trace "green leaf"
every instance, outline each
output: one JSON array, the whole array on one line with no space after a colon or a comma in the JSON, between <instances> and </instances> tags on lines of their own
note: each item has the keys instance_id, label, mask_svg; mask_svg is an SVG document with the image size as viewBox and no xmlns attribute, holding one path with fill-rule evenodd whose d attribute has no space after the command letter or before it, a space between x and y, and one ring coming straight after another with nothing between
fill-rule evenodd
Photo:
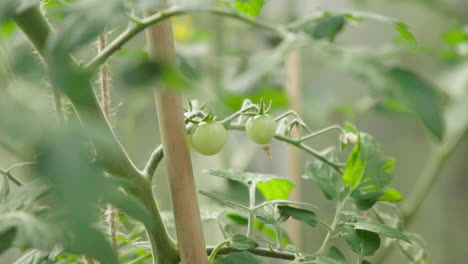
<instances>
[{"instance_id":1,"label":"green leaf","mask_svg":"<svg viewBox=\"0 0 468 264\"><path fill-rule=\"evenodd\" d=\"M262 193L266 200L273 200L280 199L284 200L288 198L291 191L294 187L294 184L288 180L284 179L275 179L267 181L264 183L258 183L256 186Z\"/></svg>"},{"instance_id":2,"label":"green leaf","mask_svg":"<svg viewBox=\"0 0 468 264\"><path fill-rule=\"evenodd\" d=\"M376 233L364 230L354 230L353 232L343 235L343 237L348 244L354 252L360 256L370 256L374 255L377 250L379 249L380 245L380 239L378 234Z\"/></svg>"},{"instance_id":3,"label":"green leaf","mask_svg":"<svg viewBox=\"0 0 468 264\"><path fill-rule=\"evenodd\" d=\"M337 200L339 191L339 177L331 167L325 165L320 161L312 161L307 163L305 171L304 179L309 179L313 181L318 183L320 188L325 196L329 200Z\"/></svg>"},{"instance_id":4,"label":"green leaf","mask_svg":"<svg viewBox=\"0 0 468 264\"><path fill-rule=\"evenodd\" d=\"M103 202L107 202L112 204L121 210L126 214L131 217L142 222L148 227L152 227L152 218L148 211L142 203L142 202L132 196L124 194L122 191L115 189L110 189L107 193L103 194Z\"/></svg>"},{"instance_id":5,"label":"green leaf","mask_svg":"<svg viewBox=\"0 0 468 264\"><path fill-rule=\"evenodd\" d=\"M34 248L47 250L51 250L58 241L61 241L62 236L57 224L47 219L37 216L30 212L24 211L15 211L11 212L0 214L0 237L2 238L2 242L14 241L15 245L21 248Z\"/></svg>"},{"instance_id":6,"label":"green leaf","mask_svg":"<svg viewBox=\"0 0 468 264\"><path fill-rule=\"evenodd\" d=\"M269 224L276 225L285 222L289 217L290 216L286 214L280 210L279 210L277 206L273 204L269 204L267 205L262 207L258 210L257 211L257 220L265 224Z\"/></svg>"},{"instance_id":7,"label":"green leaf","mask_svg":"<svg viewBox=\"0 0 468 264\"><path fill-rule=\"evenodd\" d=\"M336 37L344 27L346 23L346 19L344 15L338 15L336 16L326 17L319 22L316 26L311 29L305 28L305 32L312 36L312 38L317 39L328 39L332 43Z\"/></svg>"},{"instance_id":8,"label":"green leaf","mask_svg":"<svg viewBox=\"0 0 468 264\"><path fill-rule=\"evenodd\" d=\"M256 17L260 12L264 4L264 0L236 0L235 5L235 7L238 11L251 16Z\"/></svg>"},{"instance_id":9,"label":"green leaf","mask_svg":"<svg viewBox=\"0 0 468 264\"><path fill-rule=\"evenodd\" d=\"M468 32L462 28L459 28L452 31L444 33L442 36L443 39L448 43L452 45L456 45L461 43L463 42L467 42L468 40Z\"/></svg>"},{"instance_id":10,"label":"green leaf","mask_svg":"<svg viewBox=\"0 0 468 264\"><path fill-rule=\"evenodd\" d=\"M410 43L415 43L416 41L416 40L413 35L409 30L409 29L408 25L402 22L398 21L396 22L394 22L393 25L394 29L399 33L402 38L406 40L412 42Z\"/></svg>"},{"instance_id":11,"label":"green leaf","mask_svg":"<svg viewBox=\"0 0 468 264\"><path fill-rule=\"evenodd\" d=\"M312 227L315 227L320 221L316 214L313 212L308 210L282 205L277 207L281 212L285 214Z\"/></svg>"},{"instance_id":12,"label":"green leaf","mask_svg":"<svg viewBox=\"0 0 468 264\"><path fill-rule=\"evenodd\" d=\"M379 201L398 202L404 199L403 195L396 190L392 189L388 189L384 191L384 192L378 199Z\"/></svg>"},{"instance_id":13,"label":"green leaf","mask_svg":"<svg viewBox=\"0 0 468 264\"><path fill-rule=\"evenodd\" d=\"M210 193L203 191L200 190L199 193L207 197L217 201L232 208L243 209L249 211L249 208L236 202L232 201L225 197L218 194Z\"/></svg>"},{"instance_id":14,"label":"green leaf","mask_svg":"<svg viewBox=\"0 0 468 264\"><path fill-rule=\"evenodd\" d=\"M283 179L279 177L274 175L246 172L234 170L226 170L212 169L204 171L214 176L221 177L240 182L247 186L249 186L253 184L261 183L265 183L272 180L281 179Z\"/></svg>"},{"instance_id":15,"label":"green leaf","mask_svg":"<svg viewBox=\"0 0 468 264\"><path fill-rule=\"evenodd\" d=\"M392 177L391 172L395 165L395 161L392 159L382 159L379 147L371 136L365 133L360 133L360 138L361 150L360 157L366 165L362 179L357 188L353 191L351 196L355 199L355 203L358 208L362 210L366 210L372 207L377 202L379 197L384 193L384 189L391 181Z\"/></svg>"},{"instance_id":16,"label":"green leaf","mask_svg":"<svg viewBox=\"0 0 468 264\"><path fill-rule=\"evenodd\" d=\"M363 259L362 264L372 264L370 261L364 260Z\"/></svg>"},{"instance_id":17,"label":"green leaf","mask_svg":"<svg viewBox=\"0 0 468 264\"><path fill-rule=\"evenodd\" d=\"M276 240L276 230L268 225L265 224L255 219L254 224L254 229L259 231L261 232L266 236L272 239ZM248 218L244 216L231 212L229 212L225 214L226 217L237 225L243 226L247 226L248 222ZM286 245L290 243L287 237L286 236L282 236L282 244ZM282 231L283 233L287 233L283 230Z\"/></svg>"},{"instance_id":18,"label":"green leaf","mask_svg":"<svg viewBox=\"0 0 468 264\"><path fill-rule=\"evenodd\" d=\"M330 257L322 256L316 257L313 263L316 264L340 264L342 263Z\"/></svg>"},{"instance_id":19,"label":"green leaf","mask_svg":"<svg viewBox=\"0 0 468 264\"><path fill-rule=\"evenodd\" d=\"M27 252L14 262L13 264L41 264L49 259L49 255L47 252L40 250L34 249Z\"/></svg>"},{"instance_id":20,"label":"green leaf","mask_svg":"<svg viewBox=\"0 0 468 264\"><path fill-rule=\"evenodd\" d=\"M2 241L0 244L0 254L1 254L10 248L15 239L17 230L16 227L11 227L5 230L0 230L0 241Z\"/></svg>"},{"instance_id":21,"label":"green leaf","mask_svg":"<svg viewBox=\"0 0 468 264\"><path fill-rule=\"evenodd\" d=\"M325 256L319 256L317 257L306 257L305 260L298 262L293 262L290 264L342 264L342 262L340 262L332 258Z\"/></svg>"},{"instance_id":22,"label":"green leaf","mask_svg":"<svg viewBox=\"0 0 468 264\"><path fill-rule=\"evenodd\" d=\"M359 184L363 176L364 171L365 167L365 164L361 157L361 138L360 135L357 143L356 143L354 148L352 152L347 161L343 174L343 184L348 187L353 191Z\"/></svg>"},{"instance_id":23,"label":"green leaf","mask_svg":"<svg viewBox=\"0 0 468 264\"><path fill-rule=\"evenodd\" d=\"M439 91L431 84L427 82L414 73L405 69L395 68L388 71L388 75L394 83L403 104L409 108L423 123L428 129L439 141L443 139L445 127L442 112L442 104L443 100Z\"/></svg>"},{"instance_id":24,"label":"green leaf","mask_svg":"<svg viewBox=\"0 0 468 264\"><path fill-rule=\"evenodd\" d=\"M235 91L233 92L229 91L225 91L221 97L221 101L232 110L236 111L241 108L243 103L245 99L249 99L253 102L259 102L262 97L266 102L273 101L272 110L286 107L289 105L288 100L288 95L284 89L274 88L268 86L268 87L249 90L244 92Z\"/></svg>"},{"instance_id":25,"label":"green leaf","mask_svg":"<svg viewBox=\"0 0 468 264\"><path fill-rule=\"evenodd\" d=\"M329 251L328 256L329 257L338 261L341 263L345 263L345 257L341 251L337 248L333 246L332 246Z\"/></svg>"},{"instance_id":26,"label":"green leaf","mask_svg":"<svg viewBox=\"0 0 468 264\"><path fill-rule=\"evenodd\" d=\"M253 255L247 252L238 252L236 253L232 253L226 256L221 257L217 259L212 263L215 264L241 264L239 263L246 264L260 264L264 263Z\"/></svg>"},{"instance_id":27,"label":"green leaf","mask_svg":"<svg viewBox=\"0 0 468 264\"><path fill-rule=\"evenodd\" d=\"M240 250L246 250L256 248L259 246L258 243L253 240L248 238L245 236L241 234L235 234L230 240L229 246L235 249Z\"/></svg>"},{"instance_id":28,"label":"green leaf","mask_svg":"<svg viewBox=\"0 0 468 264\"><path fill-rule=\"evenodd\" d=\"M377 196L369 198L357 199L354 200L355 206L360 210L364 211L368 210L374 206L377 203L378 199L378 198L381 193L379 192L377 195Z\"/></svg>"},{"instance_id":29,"label":"green leaf","mask_svg":"<svg viewBox=\"0 0 468 264\"><path fill-rule=\"evenodd\" d=\"M365 219L361 218L359 218L358 222L354 224L353 224L355 229L358 230L365 230L377 233L391 238L395 238L400 239L407 242L411 244L410 240L409 239L406 235L392 227L379 223Z\"/></svg>"}]
</instances>

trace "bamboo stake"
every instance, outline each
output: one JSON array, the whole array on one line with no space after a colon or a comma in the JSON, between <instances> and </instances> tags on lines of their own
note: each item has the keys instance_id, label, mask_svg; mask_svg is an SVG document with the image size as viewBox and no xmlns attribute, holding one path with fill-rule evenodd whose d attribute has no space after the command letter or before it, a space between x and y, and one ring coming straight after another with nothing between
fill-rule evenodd
<instances>
[{"instance_id":1,"label":"bamboo stake","mask_svg":"<svg viewBox=\"0 0 468 264\"><path fill-rule=\"evenodd\" d=\"M186 140L185 123L183 112L182 97L180 91L166 89L163 87L158 87L155 91L156 103L163 148L170 185L179 250L182 264L206 264L208 263L198 203L189 150ZM146 30L147 39L151 58L159 62L175 64L175 53L171 25L170 21L166 20Z\"/></svg>"},{"instance_id":2,"label":"bamboo stake","mask_svg":"<svg viewBox=\"0 0 468 264\"><path fill-rule=\"evenodd\" d=\"M300 54L298 50L294 50L286 59L286 68L288 75L288 80L286 84L286 88L289 99L289 108L297 112L300 112ZM293 146L287 145L287 172L288 178L292 180L295 184L301 182L301 172L299 167L300 161L300 153L298 149ZM290 221L288 224L288 233L296 245L301 246L301 235L302 231L299 222L295 221ZM301 201L301 191L299 183L293 190L289 198L294 201ZM301 135L300 127L295 127L291 132L291 136L298 139Z\"/></svg>"}]
</instances>

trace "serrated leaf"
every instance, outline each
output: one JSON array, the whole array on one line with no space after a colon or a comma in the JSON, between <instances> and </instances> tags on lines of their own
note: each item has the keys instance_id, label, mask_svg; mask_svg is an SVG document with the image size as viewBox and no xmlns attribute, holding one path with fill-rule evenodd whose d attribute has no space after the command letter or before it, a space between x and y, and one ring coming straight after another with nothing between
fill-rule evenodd
<instances>
[{"instance_id":1,"label":"serrated leaf","mask_svg":"<svg viewBox=\"0 0 468 264\"><path fill-rule=\"evenodd\" d=\"M353 232L343 235L343 237L348 244L354 252L360 256L370 256L374 255L377 250L379 249L380 245L380 239L378 234L376 233L364 230L354 230Z\"/></svg>"},{"instance_id":2,"label":"serrated leaf","mask_svg":"<svg viewBox=\"0 0 468 264\"><path fill-rule=\"evenodd\" d=\"M240 250L246 250L256 248L259 246L257 242L253 240L248 238L245 236L241 234L235 234L230 240L229 246L235 249Z\"/></svg>"},{"instance_id":3,"label":"serrated leaf","mask_svg":"<svg viewBox=\"0 0 468 264\"><path fill-rule=\"evenodd\" d=\"M345 257L341 251L337 248L333 246L332 246L329 251L328 256L329 257L335 260L340 262L341 263L345 263Z\"/></svg>"},{"instance_id":4,"label":"serrated leaf","mask_svg":"<svg viewBox=\"0 0 468 264\"><path fill-rule=\"evenodd\" d=\"M343 15L338 15L336 16L327 17L323 19L312 29L305 29L305 32L309 34L312 38L317 39L327 39L332 42L344 27L346 23L346 17Z\"/></svg>"},{"instance_id":5,"label":"serrated leaf","mask_svg":"<svg viewBox=\"0 0 468 264\"><path fill-rule=\"evenodd\" d=\"M388 75L394 83L403 104L409 108L422 122L428 129L438 140L442 140L445 131L442 108L442 100L440 92L431 84L412 72L404 69L396 68L388 70Z\"/></svg>"},{"instance_id":6,"label":"serrated leaf","mask_svg":"<svg viewBox=\"0 0 468 264\"><path fill-rule=\"evenodd\" d=\"M365 163L361 157L361 141L360 136L352 152L348 158L343 174L343 184L348 187L353 191L359 184L363 176L365 167Z\"/></svg>"},{"instance_id":7,"label":"serrated leaf","mask_svg":"<svg viewBox=\"0 0 468 264\"><path fill-rule=\"evenodd\" d=\"M235 7L238 11L251 16L256 17L260 12L264 4L264 0L236 0L235 3Z\"/></svg>"},{"instance_id":8,"label":"serrated leaf","mask_svg":"<svg viewBox=\"0 0 468 264\"><path fill-rule=\"evenodd\" d=\"M281 205L283 206L278 206L278 208L281 212L285 214L312 227L315 227L320 221L316 214L313 212L308 210L287 206Z\"/></svg>"},{"instance_id":9,"label":"serrated leaf","mask_svg":"<svg viewBox=\"0 0 468 264\"><path fill-rule=\"evenodd\" d=\"M365 230L377 233L391 238L395 238L400 239L407 242L411 244L411 242L407 236L401 232L394 228L380 223L361 218L360 217L357 223L353 224L355 229L358 230Z\"/></svg>"},{"instance_id":10,"label":"serrated leaf","mask_svg":"<svg viewBox=\"0 0 468 264\"><path fill-rule=\"evenodd\" d=\"M312 161L307 163L305 171L304 179L309 179L313 181L318 183L320 188L325 196L329 200L337 200L338 196L339 188L338 181L339 183L339 176L335 172L330 166L324 166L323 162L317 161Z\"/></svg>"},{"instance_id":11,"label":"serrated leaf","mask_svg":"<svg viewBox=\"0 0 468 264\"><path fill-rule=\"evenodd\" d=\"M403 200L403 198L404 198L402 194L396 190L392 189L388 189L384 191L384 193L377 199L380 201L397 202Z\"/></svg>"},{"instance_id":12,"label":"serrated leaf","mask_svg":"<svg viewBox=\"0 0 468 264\"><path fill-rule=\"evenodd\" d=\"M19 248L34 248L47 250L51 250L57 242L61 241L62 236L59 229L56 224L47 219L39 217L30 212L22 211L12 211L14 212L4 213L0 216L0 235L2 238L2 242L7 238L14 242Z\"/></svg>"},{"instance_id":13,"label":"serrated leaf","mask_svg":"<svg viewBox=\"0 0 468 264\"><path fill-rule=\"evenodd\" d=\"M228 199L228 198L218 194L205 192L200 190L199 193L207 197L217 201L232 208L241 209L243 209L249 211L249 208L245 206L233 201Z\"/></svg>"},{"instance_id":14,"label":"serrated leaf","mask_svg":"<svg viewBox=\"0 0 468 264\"><path fill-rule=\"evenodd\" d=\"M261 232L268 237L272 239L276 240L276 230L268 225L265 224L261 222L256 219L254 222L254 229L259 231ZM243 226L247 226L248 222L248 218L244 216L231 212L229 212L225 214L226 217L237 225ZM290 243L288 237L283 235L281 238L282 238L282 244L286 244ZM283 229L281 233L286 233ZM226 225L226 229L229 226L231 225Z\"/></svg>"},{"instance_id":15,"label":"serrated leaf","mask_svg":"<svg viewBox=\"0 0 468 264\"><path fill-rule=\"evenodd\" d=\"M274 175L257 173L246 172L234 170L226 170L212 169L204 171L214 176L221 177L232 180L237 181L247 186L249 186L253 184L261 183L265 183L272 180L281 179L283 179L279 177Z\"/></svg>"},{"instance_id":16,"label":"serrated leaf","mask_svg":"<svg viewBox=\"0 0 468 264\"><path fill-rule=\"evenodd\" d=\"M244 252L240 252L236 253L233 253L219 258L214 261L213 264L241 264L239 263L246 264L262 264L263 262L250 253Z\"/></svg>"},{"instance_id":17,"label":"serrated leaf","mask_svg":"<svg viewBox=\"0 0 468 264\"><path fill-rule=\"evenodd\" d=\"M48 259L48 253L44 251L36 249L32 249L34 250L31 250L22 255L19 259L18 259L12 264L42 264L43 262L44 261Z\"/></svg>"},{"instance_id":18,"label":"serrated leaf","mask_svg":"<svg viewBox=\"0 0 468 264\"><path fill-rule=\"evenodd\" d=\"M294 184L288 180L284 179L274 179L272 180L266 181L265 183L261 183L261 182L256 185L257 189L259 189L265 198L266 200L270 200L283 199L284 200L288 198L291 191L294 187Z\"/></svg>"},{"instance_id":19,"label":"serrated leaf","mask_svg":"<svg viewBox=\"0 0 468 264\"><path fill-rule=\"evenodd\" d=\"M264 206L257 210L257 220L265 224L269 224L276 225L284 222L290 217L287 215L279 210L277 206L273 204L269 204L269 205Z\"/></svg>"},{"instance_id":20,"label":"serrated leaf","mask_svg":"<svg viewBox=\"0 0 468 264\"><path fill-rule=\"evenodd\" d=\"M379 197L384 193L384 189L391 181L392 177L391 172L395 165L395 161L392 159L382 159L379 147L371 136L365 133L360 133L360 142L361 146L360 157L366 165L364 171L363 176L358 186L353 192L351 196L355 199L355 203L358 208L362 210L367 210L373 206L377 202Z\"/></svg>"}]
</instances>

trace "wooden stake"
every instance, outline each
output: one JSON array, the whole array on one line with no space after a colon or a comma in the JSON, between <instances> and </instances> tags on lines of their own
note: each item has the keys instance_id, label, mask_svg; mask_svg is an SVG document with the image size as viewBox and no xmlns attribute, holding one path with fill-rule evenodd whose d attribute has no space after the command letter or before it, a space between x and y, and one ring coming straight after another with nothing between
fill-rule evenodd
<instances>
[{"instance_id":1,"label":"wooden stake","mask_svg":"<svg viewBox=\"0 0 468 264\"><path fill-rule=\"evenodd\" d=\"M158 87L155 91L156 103L163 148L170 185L178 243L182 264L208 264L205 242L200 216L189 150L186 140L185 123L183 110L182 97L180 91L172 90L162 87ZM171 25L170 21L166 20L150 28L146 31L149 49L151 58L158 62L175 64L175 53Z\"/></svg>"},{"instance_id":2,"label":"wooden stake","mask_svg":"<svg viewBox=\"0 0 468 264\"><path fill-rule=\"evenodd\" d=\"M296 50L289 55L286 60L286 68L288 75L288 80L286 84L286 88L288 95L290 109L300 113L300 53ZM301 179L300 160L300 153L298 149L293 146L287 146L287 172L288 178L292 180L296 185L291 194L289 199L295 201L301 201L301 194L300 183ZM302 233L300 224L296 221L290 221L288 227L288 233L295 244L300 247L301 245L301 233ZM299 138L301 135L300 127L294 127L291 132L291 136L294 137Z\"/></svg>"}]
</instances>

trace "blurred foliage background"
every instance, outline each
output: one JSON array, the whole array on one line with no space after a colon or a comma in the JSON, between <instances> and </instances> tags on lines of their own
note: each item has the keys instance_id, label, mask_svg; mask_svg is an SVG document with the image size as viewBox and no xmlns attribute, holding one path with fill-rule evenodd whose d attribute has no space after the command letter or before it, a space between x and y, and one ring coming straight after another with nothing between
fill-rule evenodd
<instances>
[{"instance_id":1,"label":"blurred foliage background","mask_svg":"<svg viewBox=\"0 0 468 264\"><path fill-rule=\"evenodd\" d=\"M396 18L406 23L417 42L404 41L391 27L371 21L351 21L336 38L334 44L312 43L300 48L301 90L301 115L312 130L347 121L374 136L385 154L397 160L392 186L401 191L404 196L410 196L418 179L424 170L432 150L437 141L418 119L390 101L383 100L387 84L380 77L381 70L397 65L411 70L440 89L444 99L444 109L456 108L446 120L456 123L465 123L468 115L468 2L464 0L335 0L268 0L258 19L279 23L284 23L320 10L356 10L373 12ZM274 114L287 109L289 101L284 88L287 75L282 63L273 64L270 51L279 41L269 33L229 19L207 15L177 17L172 21L179 64L187 82L186 96L204 103L221 118L240 108L243 98L273 100ZM120 140L139 167L144 167L147 158L159 143L158 124L151 87L151 72L146 72L144 62L148 56L145 46L144 34L140 34L111 57L109 63L111 78L111 122ZM468 191L467 165L468 141L464 140L447 162L437 183L409 228L410 231L418 233L426 240L431 263L466 263L466 249L468 245L467 213ZM45 72L37 56L31 56L32 49L23 35L11 21L4 21L0 28L0 97L8 97L24 103L25 111L3 112L3 119L27 119L30 112L44 119L31 121L46 125L54 122L55 117L51 89L45 85ZM286 146L279 142L272 143L273 161L269 160L259 147L248 141L242 133L230 132L228 144L219 156L207 157L192 152L195 176L199 189L226 192L240 200L245 196L242 188L202 173L207 168L231 168L286 176ZM31 159L27 154L27 142L17 140L8 135L0 134L0 167L5 168L15 163ZM318 205L327 220L332 218L333 210L330 202L325 200L317 186L309 183L300 183L304 200ZM155 191L163 210L171 209L164 166L160 166L156 172ZM66 1L49 0L43 2L53 25L66 19ZM316 249L325 231L305 228L302 244L306 252ZM117 18L106 26L109 41L124 30L122 22L125 18ZM214 244L221 238L213 223L205 223L207 244ZM339 143L337 136L327 134L312 144L318 149ZM96 46L90 45L77 51L75 57L86 62L96 54ZM0 257L0 263L9 263L22 254L16 250L11 250ZM31 176L26 168L21 168L15 173L26 182ZM402 257L396 250L388 263L402 263ZM207 198L200 198L202 209L212 203ZM73 118L72 110L64 101L68 114ZM34 131L27 131L27 138L35 137ZM147 1L135 1L143 9Z\"/></svg>"}]
</instances>

